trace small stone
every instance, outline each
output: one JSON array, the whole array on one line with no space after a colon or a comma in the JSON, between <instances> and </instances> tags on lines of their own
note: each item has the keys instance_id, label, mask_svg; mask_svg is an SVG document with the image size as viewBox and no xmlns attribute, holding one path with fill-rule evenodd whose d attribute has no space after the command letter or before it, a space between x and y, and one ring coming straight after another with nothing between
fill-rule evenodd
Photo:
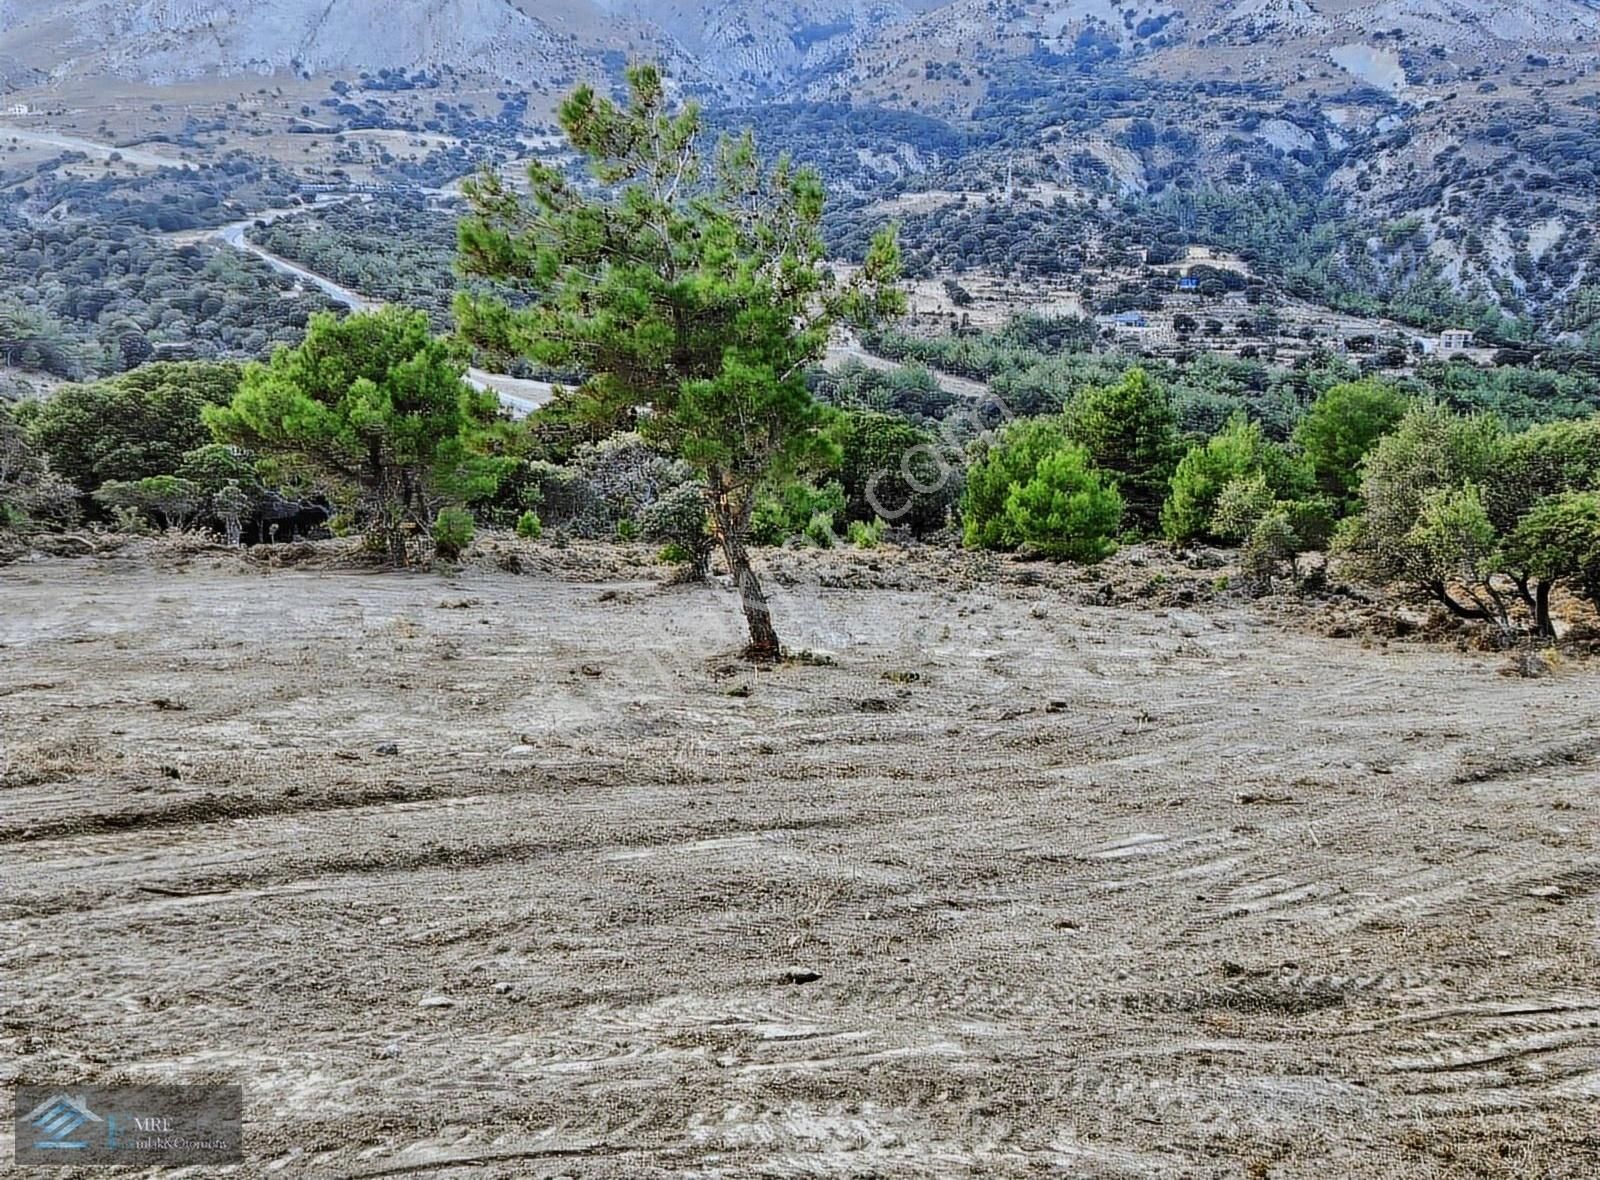
<instances>
[{"instance_id":1,"label":"small stone","mask_svg":"<svg viewBox=\"0 0 1600 1180\"><path fill-rule=\"evenodd\" d=\"M400 752L399 747L397 743L385 743L375 747L375 753L381 756L398 756Z\"/></svg>"},{"instance_id":2,"label":"small stone","mask_svg":"<svg viewBox=\"0 0 1600 1180\"><path fill-rule=\"evenodd\" d=\"M398 919L392 916L388 916L380 919L377 923L378 927L391 927L398 924Z\"/></svg>"},{"instance_id":3,"label":"small stone","mask_svg":"<svg viewBox=\"0 0 1600 1180\"><path fill-rule=\"evenodd\" d=\"M457 1001L453 998L442 996L430 996L422 999L418 1006L425 1009L445 1009L457 1006Z\"/></svg>"},{"instance_id":4,"label":"small stone","mask_svg":"<svg viewBox=\"0 0 1600 1180\"><path fill-rule=\"evenodd\" d=\"M510 995L514 990L514 985L509 982L502 981L494 984L494 990L497 994L504 995Z\"/></svg>"},{"instance_id":5,"label":"small stone","mask_svg":"<svg viewBox=\"0 0 1600 1180\"><path fill-rule=\"evenodd\" d=\"M1565 896L1564 890L1559 887L1551 885L1533 887L1527 891L1531 897L1544 899L1557 899Z\"/></svg>"}]
</instances>

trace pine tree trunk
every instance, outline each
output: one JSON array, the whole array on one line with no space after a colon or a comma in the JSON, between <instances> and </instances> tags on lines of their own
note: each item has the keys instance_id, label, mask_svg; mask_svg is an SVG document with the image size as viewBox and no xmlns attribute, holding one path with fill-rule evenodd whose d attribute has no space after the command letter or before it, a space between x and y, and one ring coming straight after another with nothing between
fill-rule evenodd
<instances>
[{"instance_id":1,"label":"pine tree trunk","mask_svg":"<svg viewBox=\"0 0 1600 1180\"><path fill-rule=\"evenodd\" d=\"M751 565L746 545L751 507L748 498L724 490L711 494L710 505L714 531L720 544L742 606L751 640L745 651L746 658L770 662L781 657L781 645L771 620L771 611L765 594Z\"/></svg>"}]
</instances>

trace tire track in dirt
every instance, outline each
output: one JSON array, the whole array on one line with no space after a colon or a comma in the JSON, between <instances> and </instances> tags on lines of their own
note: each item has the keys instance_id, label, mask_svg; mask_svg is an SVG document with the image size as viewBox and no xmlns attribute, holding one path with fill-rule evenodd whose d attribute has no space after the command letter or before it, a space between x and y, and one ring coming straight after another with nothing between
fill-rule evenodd
<instances>
[{"instance_id":1,"label":"tire track in dirt","mask_svg":"<svg viewBox=\"0 0 1600 1180\"><path fill-rule=\"evenodd\" d=\"M239 1078L269 1119L252 1136L253 1163L294 1175L1015 1175L1236 1177L1253 1160L1284 1180L1488 1173L1508 1159L1570 1177L1592 1134L1596 1000L1591 985L1597 857L1586 761L1510 764L1506 750L1546 757L1586 737L1592 673L1505 681L1491 660L1428 649L1370 650L1272 629L1248 611L1080 611L1043 586L819 591L795 617L799 642L835 646L835 664L747 671L726 660L725 595L616 584L631 602L600 601L606 582L477 573L458 580L153 572L111 563L35 584L0 571L0 640L27 670L3 704L53 779L9 788L0 841L1 932L0 1076ZM1495 688L1492 720L1471 712L1479 679ZM658 645L644 680L630 672L637 643ZM151 708L181 676L186 711ZM944 637L919 649L902 638L935 621ZM855 556L782 554L797 567ZM1494 765L1496 778L1454 783L1463 770ZM92 616L99 640L70 642Z\"/></svg>"}]
</instances>

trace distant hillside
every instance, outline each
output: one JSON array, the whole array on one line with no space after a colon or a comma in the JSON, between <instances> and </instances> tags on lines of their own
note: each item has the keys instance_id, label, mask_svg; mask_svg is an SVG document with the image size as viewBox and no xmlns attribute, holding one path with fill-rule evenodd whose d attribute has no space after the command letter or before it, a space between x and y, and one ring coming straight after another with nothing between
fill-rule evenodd
<instances>
[{"instance_id":1,"label":"distant hillside","mask_svg":"<svg viewBox=\"0 0 1600 1180\"><path fill-rule=\"evenodd\" d=\"M0 0L0 91L49 97L65 86L93 92L95 79L159 85L227 78L237 101L255 77L312 89L353 81L359 120L342 103L316 117L346 119L345 126L454 132L501 117L488 101L526 87L548 98L581 77L614 79L629 58L656 58L721 121L755 121L769 140L825 166L838 191L866 200L938 192L1050 194L1071 204L1130 202L1161 251L1214 242L1278 266L1309 297L1337 294L1367 311L1426 304L1429 316L1508 314L1577 336L1600 330L1600 0L355 0ZM1060 266L1062 218L1041 217L1018 227L1039 241L1006 255ZM438 113L434 97L388 102L420 73L427 90L474 91L474 114ZM924 218L929 265L951 261L943 240L986 235L942 226L943 213Z\"/></svg>"},{"instance_id":2,"label":"distant hillside","mask_svg":"<svg viewBox=\"0 0 1600 1180\"><path fill-rule=\"evenodd\" d=\"M436 70L447 67L525 82L628 37L629 25L603 15L587 0L539 0L518 5L504 0L213 0L205 4L166 0L15 0L0 6L0 70L13 88L55 77L101 75L157 84L170 84L212 75L285 75L346 74L379 69Z\"/></svg>"},{"instance_id":3,"label":"distant hillside","mask_svg":"<svg viewBox=\"0 0 1600 1180\"><path fill-rule=\"evenodd\" d=\"M1600 285L1600 208L1600 5L1593 0L1461 0L1421 4L1405 0L1133 0L1109 6L1096 0L960 0L876 32L841 67L805 87L811 99L883 104L964 125L994 146L962 170L960 181L993 188L1010 167L1038 189L1175 203L1188 208L1175 219L1207 241L1216 237L1215 205L1233 194L1242 205L1228 219L1289 217L1293 246L1316 230L1330 239L1322 253L1325 284L1448 292L1580 333L1600 327L1592 311Z\"/></svg>"}]
</instances>

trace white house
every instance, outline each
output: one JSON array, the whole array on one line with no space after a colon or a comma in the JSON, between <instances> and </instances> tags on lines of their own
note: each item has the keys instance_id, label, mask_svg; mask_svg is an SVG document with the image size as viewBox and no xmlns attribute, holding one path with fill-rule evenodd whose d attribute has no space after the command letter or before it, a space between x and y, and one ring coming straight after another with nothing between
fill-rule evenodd
<instances>
[{"instance_id":1,"label":"white house","mask_svg":"<svg viewBox=\"0 0 1600 1180\"><path fill-rule=\"evenodd\" d=\"M6 114L10 116L26 116L30 114L30 108L27 104L20 103L9 106L6 110Z\"/></svg>"},{"instance_id":2,"label":"white house","mask_svg":"<svg viewBox=\"0 0 1600 1180\"><path fill-rule=\"evenodd\" d=\"M1439 347L1441 351L1448 354L1467 350L1475 347L1475 332L1465 329L1447 329L1441 333Z\"/></svg>"}]
</instances>

